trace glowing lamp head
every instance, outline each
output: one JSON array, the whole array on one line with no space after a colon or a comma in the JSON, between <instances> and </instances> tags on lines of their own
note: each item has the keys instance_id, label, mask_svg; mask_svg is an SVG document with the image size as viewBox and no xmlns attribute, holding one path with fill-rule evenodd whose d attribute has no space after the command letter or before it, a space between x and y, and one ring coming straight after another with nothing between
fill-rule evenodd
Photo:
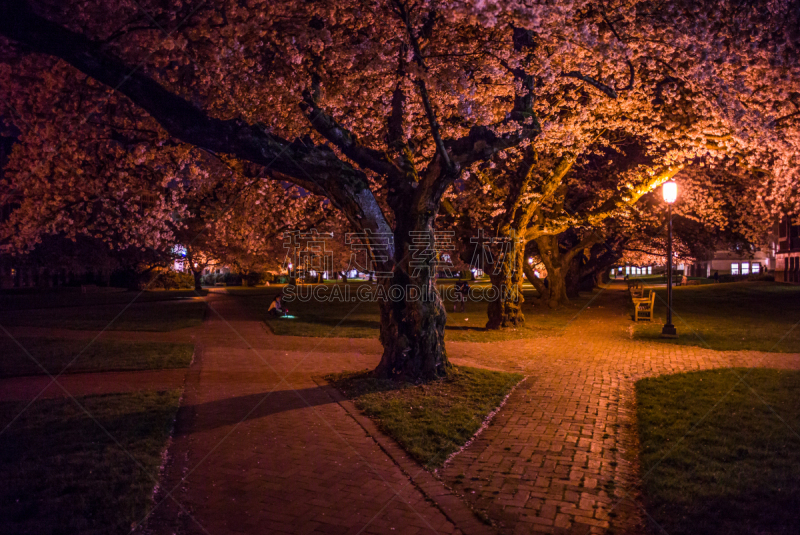
<instances>
[{"instance_id":1,"label":"glowing lamp head","mask_svg":"<svg viewBox=\"0 0 800 535\"><path fill-rule=\"evenodd\" d=\"M677 197L677 183L673 181L669 181L664 183L662 187L662 192L664 200L669 204L674 203Z\"/></svg>"}]
</instances>

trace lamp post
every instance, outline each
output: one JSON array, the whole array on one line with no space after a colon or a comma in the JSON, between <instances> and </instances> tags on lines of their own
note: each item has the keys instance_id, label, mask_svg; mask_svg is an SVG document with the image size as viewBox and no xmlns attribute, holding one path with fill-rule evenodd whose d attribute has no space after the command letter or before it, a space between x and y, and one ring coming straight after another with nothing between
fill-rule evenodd
<instances>
[{"instance_id":1,"label":"lamp post","mask_svg":"<svg viewBox=\"0 0 800 535\"><path fill-rule=\"evenodd\" d=\"M672 321L672 224L672 205L675 201L677 197L677 184L673 181L669 181L663 184L662 189L663 197L668 206L668 231L667 254L667 321L662 330L661 338L677 338L677 333Z\"/></svg>"}]
</instances>

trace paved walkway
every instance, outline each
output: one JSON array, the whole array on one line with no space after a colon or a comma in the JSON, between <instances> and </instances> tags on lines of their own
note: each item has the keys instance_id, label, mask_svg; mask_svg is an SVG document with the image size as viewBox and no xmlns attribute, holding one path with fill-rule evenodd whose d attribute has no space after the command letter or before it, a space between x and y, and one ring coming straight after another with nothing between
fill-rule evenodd
<instances>
[{"instance_id":1,"label":"paved walkway","mask_svg":"<svg viewBox=\"0 0 800 535\"><path fill-rule=\"evenodd\" d=\"M211 294L207 300L212 310L196 340L197 359L187 381L184 403L179 415L164 487L175 499L159 494L160 503L147 526L152 533L271 533L455 533L457 528L420 491L367 433L312 377L329 371L354 370L376 365L377 345L374 341L274 337L262 323L247 316L234 298Z\"/></svg>"},{"instance_id":2,"label":"paved walkway","mask_svg":"<svg viewBox=\"0 0 800 535\"><path fill-rule=\"evenodd\" d=\"M444 480L476 507L501 524L501 533L641 533L644 525L640 496L633 382L644 377L695 370L735 366L753 366L800 369L800 355L751 352L720 352L694 347L631 339L631 323L627 309L627 292L613 286L606 290L557 337L486 344L448 343L448 353L453 361L527 373L531 377L516 390L488 429L473 444L440 471Z\"/></svg>"}]
</instances>

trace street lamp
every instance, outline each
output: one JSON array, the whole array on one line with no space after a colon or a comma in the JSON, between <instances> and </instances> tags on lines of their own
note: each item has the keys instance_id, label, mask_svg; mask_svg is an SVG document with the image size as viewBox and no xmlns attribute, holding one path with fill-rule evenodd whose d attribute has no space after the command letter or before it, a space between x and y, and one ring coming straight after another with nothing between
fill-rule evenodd
<instances>
[{"instance_id":1,"label":"street lamp","mask_svg":"<svg viewBox=\"0 0 800 535\"><path fill-rule=\"evenodd\" d=\"M672 208L671 208L677 197L677 184L673 181L669 181L663 184L662 189L663 197L668 206L668 227L667 260L667 321L662 330L661 338L677 338L677 333L672 321Z\"/></svg>"}]
</instances>

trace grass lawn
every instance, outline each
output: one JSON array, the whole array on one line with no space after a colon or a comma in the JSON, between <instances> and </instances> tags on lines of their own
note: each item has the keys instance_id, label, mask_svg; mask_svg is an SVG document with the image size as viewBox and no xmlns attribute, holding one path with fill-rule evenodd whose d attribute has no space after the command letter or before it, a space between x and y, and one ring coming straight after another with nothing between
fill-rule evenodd
<instances>
[{"instance_id":1,"label":"grass lawn","mask_svg":"<svg viewBox=\"0 0 800 535\"><path fill-rule=\"evenodd\" d=\"M673 375L641 380L636 383L642 470L646 509L660 528L654 526L653 532L677 534L800 534L800 372L765 369L724 369ZM738 380L743 377L747 385Z\"/></svg>"},{"instance_id":2,"label":"grass lawn","mask_svg":"<svg viewBox=\"0 0 800 535\"><path fill-rule=\"evenodd\" d=\"M379 308L377 302L336 302L312 300L286 303L292 318L269 318L266 313L272 299L284 290L282 284L263 288L229 288L227 292L242 299L245 305L256 315L263 318L275 334L280 335L319 337L376 338L380 329ZM589 293L554 311L545 306L535 306L531 304L537 294L531 287L524 292L527 301L522 307L527 321L521 328L498 331L487 331L484 327L488 319L486 302L468 302L465 312L453 312L453 303L446 302L448 314L446 339L454 341L485 342L552 336L560 334L565 326L592 297ZM355 299L358 285L369 285L369 283L355 282L347 284L351 285L350 296ZM329 292L332 285L327 285Z\"/></svg>"},{"instance_id":3,"label":"grass lawn","mask_svg":"<svg viewBox=\"0 0 800 535\"><path fill-rule=\"evenodd\" d=\"M158 478L161 459L179 404L180 391L144 392L81 397L78 401L93 417L87 416L71 399L40 399L25 410L0 436L0 531L9 534L128 534L135 524L143 520L152 506L152 491ZM4 429L28 402L1 402L0 407L0 429Z\"/></svg>"},{"instance_id":4,"label":"grass lawn","mask_svg":"<svg viewBox=\"0 0 800 535\"><path fill-rule=\"evenodd\" d=\"M66 373L110 371L149 370L189 367L194 350L192 344L136 342L128 342L108 340L97 340L87 348L88 340L75 340L48 338L21 337L16 340L52 375L60 373L70 362L75 361L67 368ZM44 374L43 370L10 338L4 337L0 339L0 378L19 376Z\"/></svg>"},{"instance_id":5,"label":"grass lawn","mask_svg":"<svg viewBox=\"0 0 800 535\"><path fill-rule=\"evenodd\" d=\"M666 274L653 274L649 275L630 275L628 279L642 282L644 284L666 284L667 280ZM695 284L705 285L703 284L714 284L714 280L706 277L698 277L688 276L687 279L693 281L699 281ZM611 280L624 281L622 277ZM678 280L677 276L674 280Z\"/></svg>"},{"instance_id":6,"label":"grass lawn","mask_svg":"<svg viewBox=\"0 0 800 535\"><path fill-rule=\"evenodd\" d=\"M455 367L452 375L445 379L417 385L373 378L369 372L335 374L325 377L347 397L353 400L357 408L374 420L382 431L396 440L417 461L429 468L438 467L473 436L489 413L498 406L511 389L523 376L519 374L490 371L465 367Z\"/></svg>"},{"instance_id":7,"label":"grass lawn","mask_svg":"<svg viewBox=\"0 0 800 535\"><path fill-rule=\"evenodd\" d=\"M718 350L751 350L785 352L800 352L800 325L795 326L800 320L800 287L768 282L738 282L673 288L673 323L679 332L679 338L672 340L659 338L666 315L666 288L657 289L655 309L656 321L652 324L641 323L634 328L634 338L669 343L707 347Z\"/></svg>"},{"instance_id":8,"label":"grass lawn","mask_svg":"<svg viewBox=\"0 0 800 535\"><path fill-rule=\"evenodd\" d=\"M20 310L46 308L86 306L99 306L115 304L125 305L135 300L136 303L193 298L199 295L193 290L154 290L140 292L114 288L101 288L96 291L86 293L82 293L80 288L65 287L42 289L8 289L0 291L0 310ZM204 290L198 294L202 296L207 295L208 291Z\"/></svg>"},{"instance_id":9,"label":"grass lawn","mask_svg":"<svg viewBox=\"0 0 800 535\"><path fill-rule=\"evenodd\" d=\"M190 298L147 300L140 302L138 298L130 304L136 294L130 293L127 301L114 304L100 304L70 307L55 306L50 308L38 308L4 309L0 314L0 324L5 325L59 328L78 330L100 330L155 331L163 332L196 326L202 323L206 309L206 304L197 298Z\"/></svg>"}]
</instances>

